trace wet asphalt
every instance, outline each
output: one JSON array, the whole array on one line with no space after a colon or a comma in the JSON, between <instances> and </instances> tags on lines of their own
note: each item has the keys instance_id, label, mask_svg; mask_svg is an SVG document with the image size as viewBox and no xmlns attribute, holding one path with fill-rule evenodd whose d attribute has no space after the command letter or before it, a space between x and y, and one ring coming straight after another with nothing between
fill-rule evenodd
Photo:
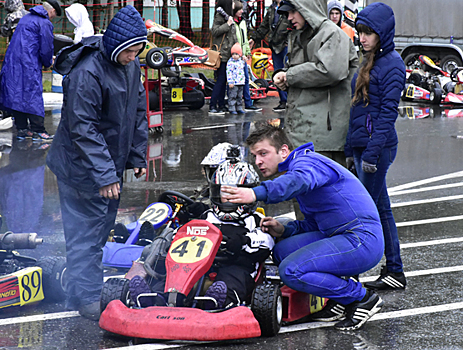
<instances>
[{"instance_id":1,"label":"wet asphalt","mask_svg":"<svg viewBox=\"0 0 463 350\"><path fill-rule=\"evenodd\" d=\"M0 349L161 349L175 347L187 349L388 349L463 349L462 333L463 283L463 209L463 111L438 107L430 109L416 104L408 104L408 108L402 108L396 125L400 141L397 158L389 171L387 180L402 247L402 256L408 284L405 291L384 291L379 293L385 302L385 307L360 330L353 332L338 332L328 323L308 323L284 327L276 337L206 343L149 341L116 337L100 329L96 323L64 310L64 303L40 302L34 305L0 309ZM208 116L208 105L199 110L178 109L164 112L163 133L149 135L149 176L138 181L127 171L117 222L132 223L164 190L176 190L189 195L205 183L200 163L212 146L220 142L241 144L257 122L284 117L271 109L279 103L276 97L270 97L257 103L264 111L235 116ZM4 217L0 233L10 230L17 232L36 232L45 242L36 249L19 252L33 257L52 256L66 256L56 180L45 164L47 145L29 140L18 142L10 130L0 133L0 144L12 143L11 151L0 158L0 214ZM60 119L59 106L47 106L46 129L51 133L55 131ZM283 214L293 210L288 203L263 207L268 215ZM372 280L379 274L380 265L361 276L361 281ZM117 271L108 271L107 275L121 273Z\"/></svg>"}]
</instances>

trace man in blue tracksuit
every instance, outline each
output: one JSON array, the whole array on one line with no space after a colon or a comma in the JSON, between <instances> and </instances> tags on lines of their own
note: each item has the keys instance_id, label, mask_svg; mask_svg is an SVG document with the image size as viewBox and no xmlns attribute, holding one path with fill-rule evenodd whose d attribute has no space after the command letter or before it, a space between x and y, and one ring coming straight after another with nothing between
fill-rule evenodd
<instances>
[{"instance_id":1,"label":"man in blue tracksuit","mask_svg":"<svg viewBox=\"0 0 463 350\"><path fill-rule=\"evenodd\" d=\"M264 218L261 223L262 230L274 236L284 238L275 246L273 256L278 265L281 279L290 288L330 299L326 307L317 314L312 315L314 320L323 321L335 321L345 316L344 320L338 322L334 327L344 330L352 330L360 328L372 315L379 311L383 304L381 298L373 292L365 289L361 283L342 277L358 275L374 267L380 260L383 254L384 244L380 220L375 204L366 190L357 178L345 168L328 158L314 152L313 143L308 143L299 147L293 151L291 144L283 130L269 125L254 131L246 141L259 169L266 178L279 173L284 174L271 181L265 181L254 189L222 186L222 191L228 193L227 197L231 203L247 203L257 199L269 203L276 203L296 198L305 217L303 221L293 221L285 226L271 217Z\"/></svg>"},{"instance_id":2,"label":"man in blue tracksuit","mask_svg":"<svg viewBox=\"0 0 463 350\"><path fill-rule=\"evenodd\" d=\"M147 40L147 33L143 20L135 8L129 5L120 10L110 23L104 35L85 38L79 43L62 50L55 62L55 70L66 76L63 82L64 95L61 120L47 158L47 165L57 177L67 254L66 308L78 310L81 315L90 319L97 320L100 314L99 300L103 283L102 249L114 224L119 204L123 173L125 169L134 169L135 177L140 177L146 173L146 156L148 132L145 91L141 82L141 72L137 55L141 53Z\"/></svg>"}]
</instances>

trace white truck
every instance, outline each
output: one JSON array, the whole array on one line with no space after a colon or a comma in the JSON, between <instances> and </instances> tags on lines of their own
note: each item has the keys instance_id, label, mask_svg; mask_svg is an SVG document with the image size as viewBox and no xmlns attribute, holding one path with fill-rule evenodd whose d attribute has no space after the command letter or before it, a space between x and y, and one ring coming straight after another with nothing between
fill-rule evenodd
<instances>
[{"instance_id":1,"label":"white truck","mask_svg":"<svg viewBox=\"0 0 463 350\"><path fill-rule=\"evenodd\" d=\"M396 23L395 38L396 50L400 53L407 67L412 66L419 55L427 55L444 70L450 72L455 68L463 66L463 0L382 0L382 2L388 4L394 11ZM378 1L376 0L366 0L365 5Z\"/></svg>"}]
</instances>

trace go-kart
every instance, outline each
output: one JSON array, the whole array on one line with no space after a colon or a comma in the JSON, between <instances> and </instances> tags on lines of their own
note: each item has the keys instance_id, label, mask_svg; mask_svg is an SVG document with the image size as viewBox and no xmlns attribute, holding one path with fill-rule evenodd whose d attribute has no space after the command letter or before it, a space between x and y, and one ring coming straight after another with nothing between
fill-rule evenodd
<instances>
[{"instance_id":1,"label":"go-kart","mask_svg":"<svg viewBox=\"0 0 463 350\"><path fill-rule=\"evenodd\" d=\"M38 238L36 233L14 233L10 231L0 235L0 308L15 306L22 306L40 301L45 298L50 301L61 301L65 299L64 284L66 265L66 258L58 257L49 257L36 260L35 258L24 256L15 251L15 249L34 249L44 241L40 238Z\"/></svg>"},{"instance_id":2,"label":"go-kart","mask_svg":"<svg viewBox=\"0 0 463 350\"><path fill-rule=\"evenodd\" d=\"M157 202L150 204L141 215L138 220L127 225L117 224L111 232L109 239L103 248L103 265L107 267L126 269L130 269L134 261L139 259L145 246L153 242L157 232L159 235L159 230L164 230L171 227L178 227L179 220L176 215L182 211L183 207L194 203L193 200L181 193L173 191L166 191L160 195Z\"/></svg>"},{"instance_id":3,"label":"go-kart","mask_svg":"<svg viewBox=\"0 0 463 350\"><path fill-rule=\"evenodd\" d=\"M161 85L162 107L167 108L188 107L190 109L199 109L205 104L203 89L204 91L204 82L196 78L181 76L181 67L201 64L207 61L208 56L206 50L195 45L186 37L168 28L166 28L148 19L145 23L148 30L148 34L158 34L171 39L179 41L188 46L175 48L167 47L160 48L156 47L152 48L147 52L145 57L147 66L151 68L161 70L163 76L167 78ZM159 87L155 84L149 84L149 110L160 110L159 97Z\"/></svg>"},{"instance_id":4,"label":"go-kart","mask_svg":"<svg viewBox=\"0 0 463 350\"><path fill-rule=\"evenodd\" d=\"M216 310L205 310L205 302L209 300L215 303L215 299L205 296L205 292L214 278L212 271L214 266L220 263L220 258L217 254L222 242L222 233L216 226L204 220L194 219L179 228L172 240L173 231L163 233L153 242L153 246L146 249L139 262L136 262L125 278L113 278L106 281L103 287L100 306L102 311L99 323L100 327L109 332L129 337L152 339L205 341L237 339L264 336L273 336L278 334L283 321L292 322L322 309L327 300L292 290L280 284L278 278L267 279L263 263L255 280L256 286L252 294L238 306ZM129 281L136 275L149 279L165 280L163 293L152 293L140 294L133 302L129 289ZM140 299L150 297L161 301L155 306L143 307Z\"/></svg>"},{"instance_id":5,"label":"go-kart","mask_svg":"<svg viewBox=\"0 0 463 350\"><path fill-rule=\"evenodd\" d=\"M421 55L418 58L421 63L423 68L416 68L409 72L402 96L402 100L407 101L428 101L434 104L463 104L463 98L462 88L463 82L463 68L457 68L450 73L443 70L439 67L427 56Z\"/></svg>"}]
</instances>

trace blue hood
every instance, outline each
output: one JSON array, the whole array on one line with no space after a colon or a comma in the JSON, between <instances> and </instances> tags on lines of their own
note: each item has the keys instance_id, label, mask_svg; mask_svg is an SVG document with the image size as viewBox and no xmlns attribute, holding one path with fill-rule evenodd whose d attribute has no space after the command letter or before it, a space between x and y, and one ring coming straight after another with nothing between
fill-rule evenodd
<instances>
[{"instance_id":1,"label":"blue hood","mask_svg":"<svg viewBox=\"0 0 463 350\"><path fill-rule=\"evenodd\" d=\"M387 4L377 2L379 3L373 3L369 5L359 13L356 20L356 24L363 24L374 30L379 35L381 46L380 51L378 54L378 58L391 51L396 47L393 41L395 33L395 19L393 11Z\"/></svg>"},{"instance_id":2,"label":"blue hood","mask_svg":"<svg viewBox=\"0 0 463 350\"><path fill-rule=\"evenodd\" d=\"M103 37L103 42L106 53L111 61L118 63L117 58L122 51L134 45L147 42L147 31L142 18L136 9L133 6L129 5L120 10L111 21ZM144 47L138 52L140 53L143 51Z\"/></svg>"}]
</instances>

